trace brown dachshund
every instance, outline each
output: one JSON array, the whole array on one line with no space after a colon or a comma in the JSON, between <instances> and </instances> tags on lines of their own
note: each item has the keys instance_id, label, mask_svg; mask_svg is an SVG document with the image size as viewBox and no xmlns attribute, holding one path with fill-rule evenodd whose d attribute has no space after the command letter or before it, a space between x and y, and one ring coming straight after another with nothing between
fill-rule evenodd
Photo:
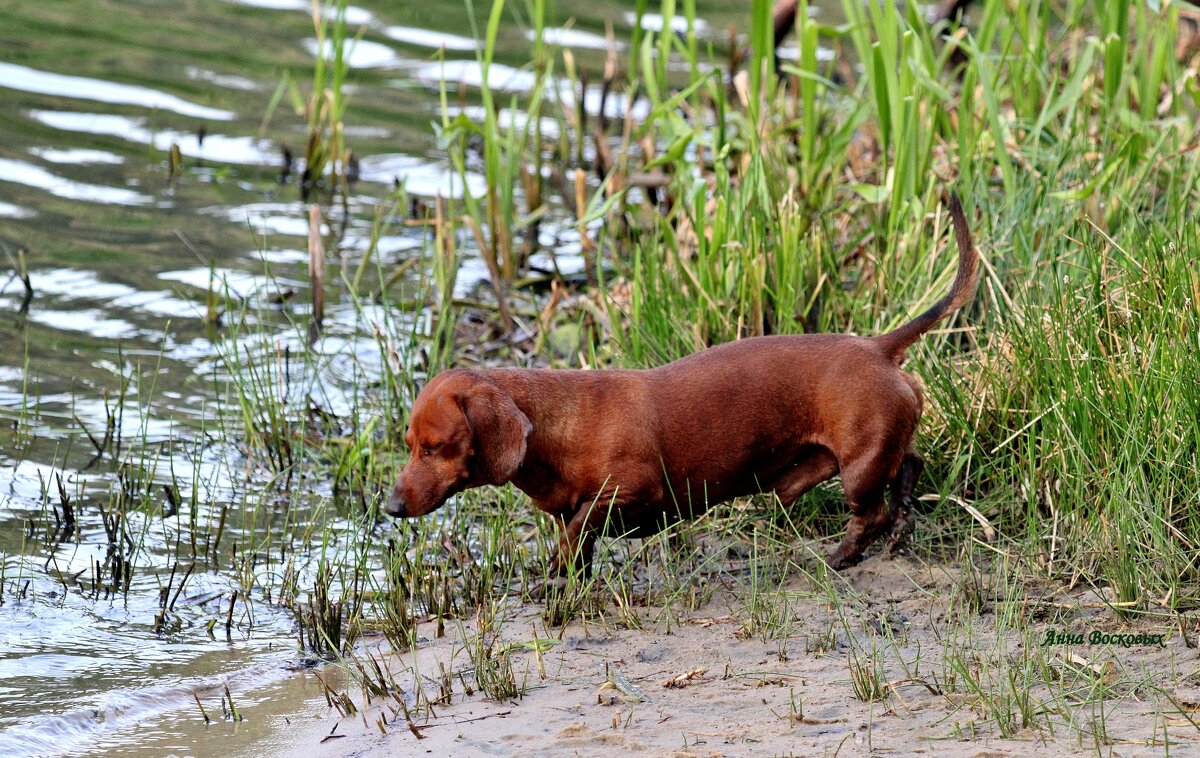
<instances>
[{"instance_id":1,"label":"brown dachshund","mask_svg":"<svg viewBox=\"0 0 1200 758\"><path fill-rule=\"evenodd\" d=\"M924 403L918 382L900 369L906 348L972 297L979 279L979 259L957 197L949 203L959 251L958 272L949 293L921 315L891 332L873 337L830 334L756 337L716 346L658 368L643 370L452 369L435 376L416 397L406 441L411 454L383 510L396 517L419 517L436 509L452 495L472 487L513 483L560 523L561 538L551 569L560 573L573 561L588 569L595 538L601 532L643 537L733 497L772 491L786 507L816 485L840 473L852 516L845 537L828 561L835 569L857 564L867 546L886 532L894 544L906 537L913 523L906 504L924 464L911 446Z\"/></svg>"}]
</instances>

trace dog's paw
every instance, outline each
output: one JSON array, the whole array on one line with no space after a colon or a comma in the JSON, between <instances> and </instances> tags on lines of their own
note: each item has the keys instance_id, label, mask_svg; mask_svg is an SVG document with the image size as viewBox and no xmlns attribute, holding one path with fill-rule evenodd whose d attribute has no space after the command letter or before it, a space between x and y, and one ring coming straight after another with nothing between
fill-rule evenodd
<instances>
[{"instance_id":1,"label":"dog's paw","mask_svg":"<svg viewBox=\"0 0 1200 758\"><path fill-rule=\"evenodd\" d=\"M855 554L845 554L839 549L826 558L826 562L829 567L835 570L840 571L855 566L863 560L863 556L861 553Z\"/></svg>"},{"instance_id":2,"label":"dog's paw","mask_svg":"<svg viewBox=\"0 0 1200 758\"><path fill-rule=\"evenodd\" d=\"M911 514L907 510L901 512L895 520L888 536L885 551L886 557L893 558L908 545L909 539L914 531L915 521Z\"/></svg>"},{"instance_id":3,"label":"dog's paw","mask_svg":"<svg viewBox=\"0 0 1200 758\"><path fill-rule=\"evenodd\" d=\"M552 576L535 583L529 590L529 595L531 599L539 601L544 600L551 596L563 594L569 585L569 578L566 576Z\"/></svg>"}]
</instances>

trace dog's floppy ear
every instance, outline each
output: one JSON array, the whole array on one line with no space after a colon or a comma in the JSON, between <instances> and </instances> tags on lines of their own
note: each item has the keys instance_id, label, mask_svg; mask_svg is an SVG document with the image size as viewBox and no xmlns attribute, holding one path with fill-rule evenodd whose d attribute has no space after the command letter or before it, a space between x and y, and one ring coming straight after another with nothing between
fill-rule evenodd
<instances>
[{"instance_id":1,"label":"dog's floppy ear","mask_svg":"<svg viewBox=\"0 0 1200 758\"><path fill-rule=\"evenodd\" d=\"M533 430L530 420L516 405L510 396L491 383L485 381L478 383L460 398L460 405L472 433L476 472L489 484L502 484L510 480L525 458L528 434Z\"/></svg>"}]
</instances>

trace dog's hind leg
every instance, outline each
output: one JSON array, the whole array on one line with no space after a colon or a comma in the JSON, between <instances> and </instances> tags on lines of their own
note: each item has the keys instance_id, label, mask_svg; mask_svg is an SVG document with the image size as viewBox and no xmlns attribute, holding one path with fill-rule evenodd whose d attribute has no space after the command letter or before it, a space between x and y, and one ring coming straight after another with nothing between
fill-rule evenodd
<instances>
[{"instance_id":1,"label":"dog's hind leg","mask_svg":"<svg viewBox=\"0 0 1200 758\"><path fill-rule=\"evenodd\" d=\"M892 511L885 503L884 494L887 485L899 468L900 462L895 454L884 448L868 455L857 457L842 467L843 485L852 515L848 524L845 537L828 560L829 565L837 570L856 565L862 558L862 551L892 526Z\"/></svg>"},{"instance_id":2,"label":"dog's hind leg","mask_svg":"<svg viewBox=\"0 0 1200 758\"><path fill-rule=\"evenodd\" d=\"M890 556L905 545L914 528L914 520L910 509L914 488L924 467L924 462L920 455L910 449L904 456L896 476L891 483L890 501L891 521L891 529L889 534L887 551Z\"/></svg>"}]
</instances>

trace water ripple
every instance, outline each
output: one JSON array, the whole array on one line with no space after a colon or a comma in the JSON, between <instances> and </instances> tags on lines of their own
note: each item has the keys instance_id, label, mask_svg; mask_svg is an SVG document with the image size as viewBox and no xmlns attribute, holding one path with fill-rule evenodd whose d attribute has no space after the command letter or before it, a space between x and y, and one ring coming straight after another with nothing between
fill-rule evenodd
<instances>
[{"instance_id":1,"label":"water ripple","mask_svg":"<svg viewBox=\"0 0 1200 758\"><path fill-rule=\"evenodd\" d=\"M43 190L53 195L66 199L120 205L148 205L154 202L152 197L127 189L81 183L58 176L37 166L25 162L0 158L0 181L12 182Z\"/></svg>"},{"instance_id":2,"label":"water ripple","mask_svg":"<svg viewBox=\"0 0 1200 758\"><path fill-rule=\"evenodd\" d=\"M251 137L233 137L216 134L207 134L202 141L198 134L167 129L152 131L145 126L145 119L120 115L32 109L27 114L35 120L58 130L113 136L137 143L152 145L159 150L168 151L173 144L178 146L182 154L204 160L245 165L255 165L271 162L274 149L268 142Z\"/></svg>"},{"instance_id":3,"label":"water ripple","mask_svg":"<svg viewBox=\"0 0 1200 758\"><path fill-rule=\"evenodd\" d=\"M391 39L409 45L427 47L436 49L443 48L447 50L468 51L476 50L478 46L474 39L463 37L441 32L413 27L397 26L391 26L384 29L384 34Z\"/></svg>"},{"instance_id":4,"label":"water ripple","mask_svg":"<svg viewBox=\"0 0 1200 758\"><path fill-rule=\"evenodd\" d=\"M9 63L0 62L0 87L34 93L167 110L186 116L214 120L233 120L236 114L229 111L198 105L160 91L144 87L117 83L91 78L58 74Z\"/></svg>"}]
</instances>

